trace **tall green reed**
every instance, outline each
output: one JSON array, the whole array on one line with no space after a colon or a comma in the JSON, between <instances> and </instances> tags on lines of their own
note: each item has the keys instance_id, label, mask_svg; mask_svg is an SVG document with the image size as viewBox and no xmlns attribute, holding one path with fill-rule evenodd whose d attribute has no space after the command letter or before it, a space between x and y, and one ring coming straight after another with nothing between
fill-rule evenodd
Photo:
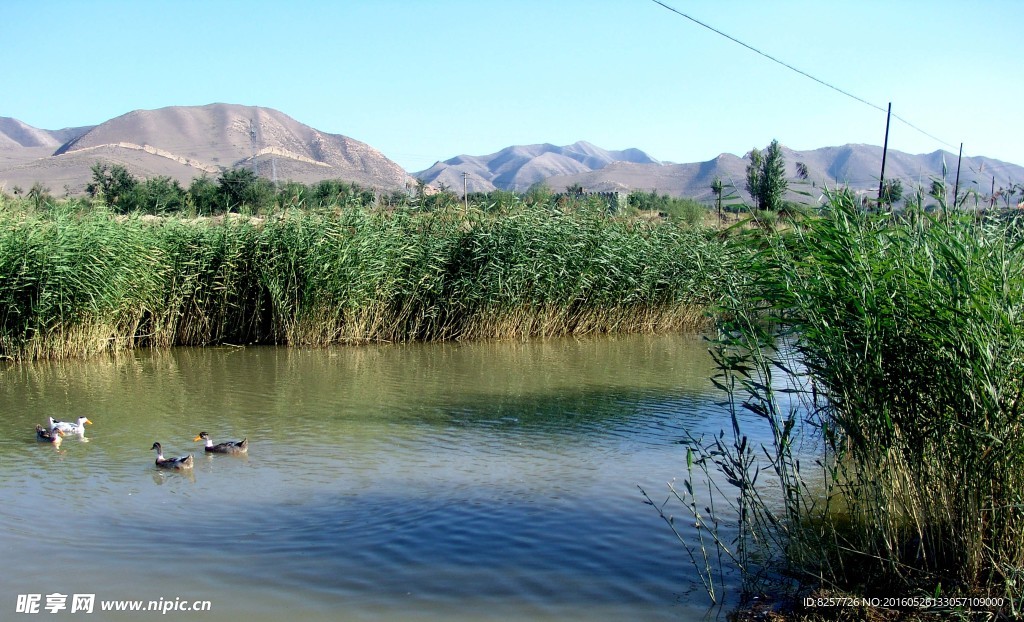
<instances>
[{"instance_id":1,"label":"tall green reed","mask_svg":"<svg viewBox=\"0 0 1024 622\"><path fill-rule=\"evenodd\" d=\"M733 442L693 443L703 461L726 473L740 511L743 542L762 548L757 558L785 575L821 583L893 593L937 589L1005 596L1011 611L1019 611L1024 550L1024 423L1020 414L1024 380L1024 255L1017 229L998 219L978 219L949 210L939 218L865 214L849 193L833 193L822 213L781 234L751 232L750 280L727 294L714 352L733 413L743 409L766 421L773 439L753 462L747 460L746 436L734 425ZM807 434L822 448L810 461L794 449ZM782 495L765 495L765 474Z\"/></svg>"},{"instance_id":2,"label":"tall green reed","mask_svg":"<svg viewBox=\"0 0 1024 622\"><path fill-rule=\"evenodd\" d=\"M638 222L585 211L563 214L544 206L516 205L497 215L454 209L423 213L410 209L380 210L351 204L316 210L291 209L262 218L228 215L212 218L118 216L99 209L43 213L4 211L0 217L0 356L19 358L86 355L131 347L247 343L322 345L349 342L539 336L606 331L638 331L695 326L706 320L703 312L716 298L715 284L731 271L721 242L706 232L669 223Z\"/></svg>"}]
</instances>

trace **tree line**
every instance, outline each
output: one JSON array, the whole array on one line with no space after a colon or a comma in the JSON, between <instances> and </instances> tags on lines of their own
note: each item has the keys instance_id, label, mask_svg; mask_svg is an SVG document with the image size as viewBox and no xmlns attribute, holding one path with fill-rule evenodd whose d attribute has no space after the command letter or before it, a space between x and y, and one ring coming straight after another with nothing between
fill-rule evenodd
<instances>
[{"instance_id":1,"label":"tree line","mask_svg":"<svg viewBox=\"0 0 1024 622\"><path fill-rule=\"evenodd\" d=\"M255 212L277 208L300 207L316 207L351 203L369 205L383 199L377 192L354 183L338 180L325 180L309 185L290 181L279 185L259 176L250 169L234 169L225 171L214 179L204 176L194 178L187 188L177 180L163 175L141 180L132 175L124 166L97 162L91 169L93 178L85 188L90 198L101 200L116 212L125 213L167 214L185 212L201 215L213 215L246 209ZM384 201L401 201L400 192L383 196Z\"/></svg>"},{"instance_id":2,"label":"tree line","mask_svg":"<svg viewBox=\"0 0 1024 622\"><path fill-rule=\"evenodd\" d=\"M292 208L320 208L338 205L408 207L428 211L472 204L477 209L487 212L503 212L520 203L543 204L572 210L593 202L591 207L613 213L656 212L664 216L694 224L701 222L709 207L693 199L676 197L654 191L635 190L629 193L626 206L603 204L599 197L583 196L580 188L568 187L566 193L556 193L540 183L524 193L502 190L470 193L463 198L445 184L432 189L421 179L404 189L380 191L336 178L307 184L292 181L275 183L246 168L227 170L214 178L205 175L192 180L187 187L167 175L139 180L123 165L96 162L86 189L90 199L101 201L117 213L215 215L235 211L257 214ZM744 188L751 198L749 204L736 193L737 189L715 178L709 186L719 218L726 212L741 212L753 209L766 214L790 212L807 208L785 199L790 187L781 146L775 139L764 151L754 148L749 155ZM986 196L972 189L954 198L949 196L951 189L944 179L933 179L930 187L906 192L900 179L887 179L882 185L881 201L865 196L865 206L894 209L900 201L908 209L930 209L935 206L964 205L973 195L975 207L1016 206L1015 196L1024 194L1024 186L1012 185ZM37 182L27 193L13 187L15 196L22 196L40 208L52 200L48 188ZM807 165L796 162L797 184L808 181ZM797 188L796 194L809 194Z\"/></svg>"},{"instance_id":3,"label":"tree line","mask_svg":"<svg viewBox=\"0 0 1024 622\"><path fill-rule=\"evenodd\" d=\"M654 191L635 190L629 193L626 201L611 201L599 194L584 193L580 187L569 187L565 193L557 193L541 182L524 192L497 189L489 192L472 192L463 197L443 182L438 188L431 188L420 178L404 190L381 191L338 179L329 179L310 184L291 181L276 183L259 176L252 169L234 169L225 171L213 178L205 175L194 179L186 186L174 178L163 176L139 179L124 166L97 161L91 168L91 179L85 189L90 200L100 202L116 213L135 213L157 215L187 214L205 216L236 212L259 214L294 208L318 209L342 205L405 207L427 212L472 205L474 209L489 213L503 213L522 205L544 205L560 211L591 210L618 215L655 211L664 217L692 224L701 223L709 207L693 199L676 197ZM48 188L37 182L26 194L18 186L12 189L16 197L23 197L40 209L54 200Z\"/></svg>"},{"instance_id":4,"label":"tree line","mask_svg":"<svg viewBox=\"0 0 1024 622\"><path fill-rule=\"evenodd\" d=\"M561 199L546 186L540 183L523 193L503 190L470 193L465 197L459 196L446 184L431 189L422 179L404 189L382 191L339 179L329 179L310 184L292 181L276 183L259 176L251 169L228 169L215 178L204 176L194 178L187 187L169 176L138 179L123 165L98 162L91 168L92 176L85 189L90 199L100 201L117 213L216 215L242 211L253 214L269 213L279 209L302 208L316 209L342 205L397 207L408 207L423 211L434 211L470 204L485 212L503 212L521 204L557 206L566 209L577 209L585 205L601 210L609 207L591 199L574 201ZM40 207L52 200L48 189L36 183L25 197ZM666 197L661 200L670 204L679 200ZM19 188L14 188L15 196L22 194Z\"/></svg>"}]
</instances>

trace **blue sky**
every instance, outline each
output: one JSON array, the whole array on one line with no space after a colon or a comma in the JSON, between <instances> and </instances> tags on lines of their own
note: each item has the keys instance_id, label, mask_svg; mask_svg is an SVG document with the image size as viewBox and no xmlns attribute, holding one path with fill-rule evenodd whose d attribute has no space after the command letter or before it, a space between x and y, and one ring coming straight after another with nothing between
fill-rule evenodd
<instances>
[{"instance_id":1,"label":"blue sky","mask_svg":"<svg viewBox=\"0 0 1024 622\"><path fill-rule=\"evenodd\" d=\"M0 50L3 79L0 114L46 129L96 124L132 110L223 102L271 107L313 127L366 142L412 172L459 154L486 155L513 144L590 142L610 150L637 147L664 161L694 162L765 146L773 139L798 150L848 143L882 144L886 114L792 72L648 0L506 0L193 1L6 0ZM825 0L664 0L669 5L883 109L891 100L894 112L932 136L894 121L889 147L914 154L957 149L1024 165L1023 1Z\"/></svg>"}]
</instances>

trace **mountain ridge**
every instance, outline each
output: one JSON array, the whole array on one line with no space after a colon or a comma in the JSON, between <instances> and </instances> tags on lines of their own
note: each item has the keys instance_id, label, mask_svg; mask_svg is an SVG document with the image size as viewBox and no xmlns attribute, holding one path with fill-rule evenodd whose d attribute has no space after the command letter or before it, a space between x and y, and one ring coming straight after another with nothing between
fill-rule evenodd
<instances>
[{"instance_id":1,"label":"mountain ridge","mask_svg":"<svg viewBox=\"0 0 1024 622\"><path fill-rule=\"evenodd\" d=\"M426 183L461 190L463 182L471 192L499 189L522 191L541 181L555 191L578 185L589 191L648 191L709 201L715 196L710 185L715 178L721 179L740 198L746 198L745 185L747 157L724 153L704 162L684 163L664 163L635 148L613 152L601 150L604 154L633 153L632 159L608 157L590 163L579 154L579 145L591 145L582 141L563 147L548 144L512 146L484 156L458 155L412 175ZM848 144L807 150L794 150L783 145L787 179L791 180L791 199L801 199L798 193L844 186L862 193L877 192L881 167L882 147L868 144ZM942 178L945 161L947 182L952 188L957 155L941 150L916 156L890 148L887 155L886 179L900 179L906 189L929 186L932 179ZM1024 181L1024 167L982 156L962 158L960 190L973 186L981 192L990 192L993 176L997 189ZM798 162L807 167L807 184L798 184ZM470 174L464 183L462 173Z\"/></svg>"},{"instance_id":2,"label":"mountain ridge","mask_svg":"<svg viewBox=\"0 0 1024 622\"><path fill-rule=\"evenodd\" d=\"M615 161L655 164L659 162L639 149L607 150L582 140L567 146L558 146L548 143L509 146L491 154L479 156L459 155L444 161L439 161L427 169L414 173L413 176L427 184L453 186L461 186L463 182L462 173L467 172L474 177L465 181L470 192L488 192L496 189L522 191L555 174L575 174L598 170Z\"/></svg>"},{"instance_id":3,"label":"mountain ridge","mask_svg":"<svg viewBox=\"0 0 1024 622\"><path fill-rule=\"evenodd\" d=\"M203 106L173 106L151 110L134 110L97 125L56 131L40 130L8 117L0 120L0 184L10 186L40 181L52 185L64 183L72 193L83 191L96 161L121 165L138 177L169 176L187 185L196 177L242 167L256 167L264 176L309 183L331 178L358 183L366 187L394 190L408 188L412 182L404 169L367 144L339 134L321 132L271 108L216 103Z\"/></svg>"},{"instance_id":4,"label":"mountain ridge","mask_svg":"<svg viewBox=\"0 0 1024 622\"><path fill-rule=\"evenodd\" d=\"M241 167L254 168L264 177L312 183L325 179L340 179L383 190L408 190L414 186L413 176L432 188L446 187L455 191L486 192L498 189L524 191L541 182L556 190L577 184L591 191L649 191L710 201L712 180L719 178L743 199L747 158L725 152L707 161L681 164L662 162L638 148L608 150L582 140L561 147L550 143L512 145L487 155L457 155L411 175L370 145L339 134L323 133L272 108L216 103L203 106L179 106L132 111L97 125L44 131L12 118L0 117L0 192L18 186L26 188L36 182L74 194L84 192L97 162L122 165L140 179L164 175L188 185L193 178ZM797 162L804 164L808 173L807 184L790 184L803 191L846 185L861 193L877 191L882 148L874 145L849 144L806 150L783 148L787 179L798 179ZM927 187L933 178L941 178L944 163L947 181L952 185L957 156L944 150L915 155L889 149L885 177L903 180L905 188ZM979 155L962 159L960 188L974 188L986 195L993 189L1024 181L1024 167Z\"/></svg>"}]
</instances>

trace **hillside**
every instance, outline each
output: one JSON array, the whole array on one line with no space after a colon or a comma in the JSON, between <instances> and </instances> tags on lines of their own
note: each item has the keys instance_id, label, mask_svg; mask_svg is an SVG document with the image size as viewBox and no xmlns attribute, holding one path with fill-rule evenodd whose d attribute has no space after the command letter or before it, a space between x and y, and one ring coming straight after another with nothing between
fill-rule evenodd
<instances>
[{"instance_id":1,"label":"hillside","mask_svg":"<svg viewBox=\"0 0 1024 622\"><path fill-rule=\"evenodd\" d=\"M65 190L73 194L83 193L97 162L122 165L138 178L169 176L187 185L197 176L215 177L226 170L242 167L254 168L265 178L313 183L325 179L340 179L387 191L412 188L415 177L435 188L445 185L460 195L465 178L470 193L497 189L523 191L540 182L557 191L578 184L591 191L640 190L711 200L711 183L717 176L744 200L746 158L726 153L702 163L665 164L638 149L607 150L584 141L564 146L548 144L514 145L485 156L459 155L411 175L371 146L342 135L324 133L270 108L223 104L190 107L180 106L130 112L98 125L51 130L37 129L16 119L0 117L0 191L8 191L17 186L26 189L39 181L57 196ZM863 193L877 192L882 147L856 144L800 151L783 148L789 179L797 180L797 162L806 165L808 181L792 188L817 195L821 188L846 184ZM930 186L931 179L941 177L944 160L950 185L955 175L956 155L942 151L918 155L889 150L886 177L901 179L907 189ZM961 164L961 188L974 188L987 195L994 179L997 188L1024 181L1024 167L983 157L969 157Z\"/></svg>"},{"instance_id":2,"label":"hillside","mask_svg":"<svg viewBox=\"0 0 1024 622\"><path fill-rule=\"evenodd\" d=\"M621 191L642 190L706 200L712 199L711 183L717 177L735 189L736 194L745 199L745 171L748 160L731 154L722 154L714 159L700 163L662 165L615 162L597 170L549 177L544 183L556 191L576 183L591 191ZM795 151L784 147L787 178L797 180L797 162L806 164L808 176L806 185L791 184L791 188L817 194L825 187L833 188L843 184L863 193L877 192L882 153L881 146L857 144L803 151ZM901 179L905 189L929 186L933 178L942 178L943 160L947 165L946 179L951 187L956 174L957 155L942 151L915 155L889 149L886 163L886 179ZM984 157L965 157L961 163L960 189L974 188L985 194L990 193L993 177L997 188L1024 181L1024 167Z\"/></svg>"},{"instance_id":3,"label":"hillside","mask_svg":"<svg viewBox=\"0 0 1024 622\"><path fill-rule=\"evenodd\" d=\"M27 187L38 180L55 190L66 185L72 193L82 192L91 178L91 167L98 161L122 165L139 178L167 175L185 184L202 175L215 176L227 169L255 166L263 177L311 183L324 179L341 179L385 190L404 189L411 180L402 168L368 145L345 136L321 132L272 109L228 104L213 104L196 107L170 107L153 110L136 110L93 127L56 131L39 130L9 118L0 125L0 186L9 188L15 185Z\"/></svg>"},{"instance_id":4,"label":"hillside","mask_svg":"<svg viewBox=\"0 0 1024 622\"><path fill-rule=\"evenodd\" d=\"M0 117L0 151L21 147L26 148L44 147L49 148L56 148L65 142L75 138L90 130L92 126L76 128L67 128L60 130L44 130L32 127L16 119L5 117Z\"/></svg>"},{"instance_id":5,"label":"hillside","mask_svg":"<svg viewBox=\"0 0 1024 622\"><path fill-rule=\"evenodd\" d=\"M614 162L624 161L633 163L656 164L659 162L638 149L609 151L583 141L560 147L548 143L522 146L511 146L492 154L481 156L460 155L413 174L416 178L436 187L443 184L459 190L463 189L463 173L469 173L467 184L470 192L486 192L496 189L524 191L533 185L554 176L584 174L599 170Z\"/></svg>"}]
</instances>

